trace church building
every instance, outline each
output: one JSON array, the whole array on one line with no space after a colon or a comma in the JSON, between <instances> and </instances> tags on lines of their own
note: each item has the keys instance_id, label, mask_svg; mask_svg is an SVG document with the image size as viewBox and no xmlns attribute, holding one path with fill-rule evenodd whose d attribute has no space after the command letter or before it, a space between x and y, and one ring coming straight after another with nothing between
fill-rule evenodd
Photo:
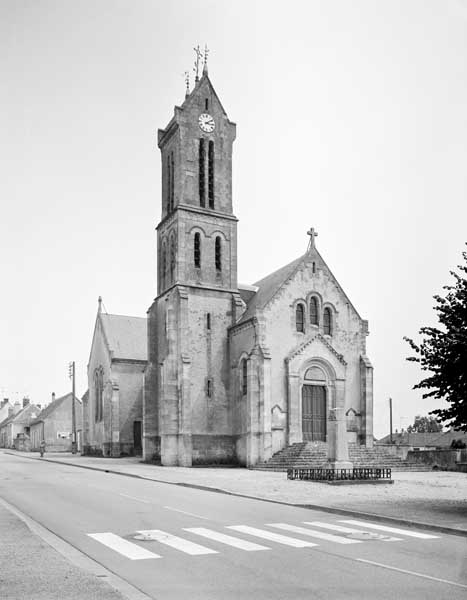
<instances>
[{"instance_id":1,"label":"church building","mask_svg":"<svg viewBox=\"0 0 467 600\"><path fill-rule=\"evenodd\" d=\"M210 81L205 60L203 73L165 128L157 132L162 164L161 220L157 227L157 296L148 310L148 361L144 378L143 413L143 455L146 460L161 460L162 465L225 464L232 463L251 467L267 461L274 453L297 442L310 442L326 446L330 466L349 467L348 443L372 447L373 371L366 353L367 321L361 318L316 248L316 231L310 228L308 249L302 256L252 285L237 284L237 221L232 206L232 154L236 131Z\"/></svg>"}]
</instances>

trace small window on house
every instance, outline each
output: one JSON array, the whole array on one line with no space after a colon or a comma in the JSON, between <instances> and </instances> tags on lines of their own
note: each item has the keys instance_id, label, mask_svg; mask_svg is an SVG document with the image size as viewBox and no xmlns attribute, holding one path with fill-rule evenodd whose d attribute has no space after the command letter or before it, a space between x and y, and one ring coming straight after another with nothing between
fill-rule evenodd
<instances>
[{"instance_id":1,"label":"small window on house","mask_svg":"<svg viewBox=\"0 0 467 600\"><path fill-rule=\"evenodd\" d=\"M327 307L324 309L323 316L323 333L326 335L332 335L332 318L331 309Z\"/></svg>"},{"instance_id":2,"label":"small window on house","mask_svg":"<svg viewBox=\"0 0 467 600\"><path fill-rule=\"evenodd\" d=\"M299 332L304 332L304 309L302 304L298 304L296 307L296 330Z\"/></svg>"},{"instance_id":3,"label":"small window on house","mask_svg":"<svg viewBox=\"0 0 467 600\"><path fill-rule=\"evenodd\" d=\"M247 393L248 388L247 371L247 360L243 358L242 363L242 395L246 395Z\"/></svg>"},{"instance_id":4,"label":"small window on house","mask_svg":"<svg viewBox=\"0 0 467 600\"><path fill-rule=\"evenodd\" d=\"M221 243L221 239L218 235L215 240L215 263L216 271L221 271L222 269L222 258Z\"/></svg>"},{"instance_id":5,"label":"small window on house","mask_svg":"<svg viewBox=\"0 0 467 600\"><path fill-rule=\"evenodd\" d=\"M206 318L206 324L207 330L211 330L211 314L209 313L207 313Z\"/></svg>"},{"instance_id":6,"label":"small window on house","mask_svg":"<svg viewBox=\"0 0 467 600\"><path fill-rule=\"evenodd\" d=\"M194 236L194 264L195 268L200 268L201 266L201 244L200 233L196 232Z\"/></svg>"},{"instance_id":7,"label":"small window on house","mask_svg":"<svg viewBox=\"0 0 467 600\"><path fill-rule=\"evenodd\" d=\"M207 380L206 392L208 397L211 397L212 395L212 380L210 379Z\"/></svg>"},{"instance_id":8,"label":"small window on house","mask_svg":"<svg viewBox=\"0 0 467 600\"><path fill-rule=\"evenodd\" d=\"M311 297L310 302L310 323L313 325L318 325L318 302L316 297Z\"/></svg>"}]
</instances>

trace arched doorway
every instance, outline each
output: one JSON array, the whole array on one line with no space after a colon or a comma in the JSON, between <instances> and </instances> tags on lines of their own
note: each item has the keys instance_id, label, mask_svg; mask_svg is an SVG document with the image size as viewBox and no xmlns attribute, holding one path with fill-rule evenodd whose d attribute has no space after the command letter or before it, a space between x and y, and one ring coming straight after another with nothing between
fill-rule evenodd
<instances>
[{"instance_id":1,"label":"arched doorway","mask_svg":"<svg viewBox=\"0 0 467 600\"><path fill-rule=\"evenodd\" d=\"M327 422L326 413L327 398L326 387L326 379L325 375L321 369L317 367L311 367L306 371L302 388L302 431L303 441L326 441Z\"/></svg>"}]
</instances>

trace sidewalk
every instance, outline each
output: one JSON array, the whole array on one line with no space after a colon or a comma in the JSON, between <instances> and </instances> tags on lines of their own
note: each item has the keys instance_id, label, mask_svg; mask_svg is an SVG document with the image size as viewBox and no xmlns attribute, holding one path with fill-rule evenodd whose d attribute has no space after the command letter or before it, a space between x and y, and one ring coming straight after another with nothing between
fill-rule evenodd
<instances>
[{"instance_id":1,"label":"sidewalk","mask_svg":"<svg viewBox=\"0 0 467 600\"><path fill-rule=\"evenodd\" d=\"M1 537L0 550L0 597L4 600L85 600L125 600L124 596L100 579L101 575L94 575L74 565L28 528L27 524L0 503L0 533Z\"/></svg>"},{"instance_id":2,"label":"sidewalk","mask_svg":"<svg viewBox=\"0 0 467 600\"><path fill-rule=\"evenodd\" d=\"M206 488L233 494L347 514L352 513L357 517L368 516L372 518L385 519L411 526L420 526L467 536L467 474L455 472L393 472L394 485L367 485L331 486L321 483L286 480L286 473L258 471L239 468L201 468L163 467L142 463L140 458L121 458L117 459L89 457L67 453L47 453L43 459L36 453L5 451L10 454L24 458L54 462L168 483Z\"/></svg>"}]
</instances>

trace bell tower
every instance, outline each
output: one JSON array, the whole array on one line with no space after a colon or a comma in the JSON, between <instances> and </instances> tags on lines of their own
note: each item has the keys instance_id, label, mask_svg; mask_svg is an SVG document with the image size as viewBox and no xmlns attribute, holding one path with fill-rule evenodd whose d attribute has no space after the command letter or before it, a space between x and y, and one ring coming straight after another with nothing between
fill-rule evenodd
<instances>
[{"instance_id":1,"label":"bell tower","mask_svg":"<svg viewBox=\"0 0 467 600\"><path fill-rule=\"evenodd\" d=\"M165 129L158 130L158 144L162 160L161 220L157 227L157 296L148 311L148 365L145 373L144 406L144 455L146 459L160 458L162 464L188 466L196 463L235 461L235 443L232 433L230 390L230 369L228 361L228 330L237 320L242 305L237 286L237 221L232 208L232 149L236 134L236 125L230 121L209 78L205 56L204 70L191 92L187 91L183 105L175 107L174 114Z\"/></svg>"},{"instance_id":2,"label":"bell tower","mask_svg":"<svg viewBox=\"0 0 467 600\"><path fill-rule=\"evenodd\" d=\"M236 126L229 119L209 79L206 66L202 76L191 93L187 93L182 107L175 107L174 115L164 130L158 130L158 145L161 152L162 170L161 221L157 227L158 239L158 294L162 294L175 284L179 284L230 290L237 290L236 247L236 220L232 208L232 148L236 133Z\"/></svg>"}]
</instances>

